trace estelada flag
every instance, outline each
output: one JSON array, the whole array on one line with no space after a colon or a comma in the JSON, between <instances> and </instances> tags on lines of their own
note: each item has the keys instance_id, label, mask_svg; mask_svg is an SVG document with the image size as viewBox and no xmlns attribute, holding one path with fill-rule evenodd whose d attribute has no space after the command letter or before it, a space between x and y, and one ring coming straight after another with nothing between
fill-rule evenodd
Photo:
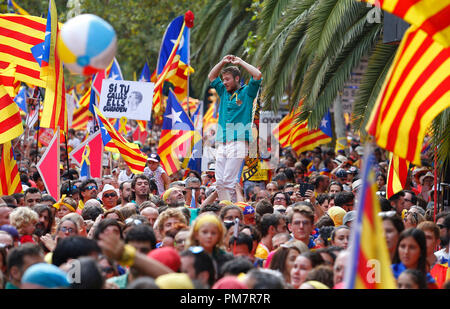
<instances>
[{"instance_id":1,"label":"estelada flag","mask_svg":"<svg viewBox=\"0 0 450 309\"><path fill-rule=\"evenodd\" d=\"M364 156L364 165L362 171L362 188L358 197L358 202L356 210L357 216L352 226L350 242L350 255L345 266L344 285L346 289L396 289L396 283L391 268L391 263L383 228L382 220L378 213L382 210L376 193L377 187L373 170L376 161L372 150L370 146L366 145Z\"/></svg>"}]
</instances>

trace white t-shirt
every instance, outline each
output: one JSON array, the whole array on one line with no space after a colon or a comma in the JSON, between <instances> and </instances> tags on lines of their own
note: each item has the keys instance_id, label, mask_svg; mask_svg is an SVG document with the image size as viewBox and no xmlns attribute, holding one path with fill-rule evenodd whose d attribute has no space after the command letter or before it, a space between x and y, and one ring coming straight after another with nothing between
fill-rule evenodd
<instances>
[{"instance_id":1,"label":"white t-shirt","mask_svg":"<svg viewBox=\"0 0 450 309\"><path fill-rule=\"evenodd\" d=\"M129 175L126 174L126 170L121 170L119 174L118 179L119 184L125 181L131 180L133 178L134 174L132 173Z\"/></svg>"}]
</instances>

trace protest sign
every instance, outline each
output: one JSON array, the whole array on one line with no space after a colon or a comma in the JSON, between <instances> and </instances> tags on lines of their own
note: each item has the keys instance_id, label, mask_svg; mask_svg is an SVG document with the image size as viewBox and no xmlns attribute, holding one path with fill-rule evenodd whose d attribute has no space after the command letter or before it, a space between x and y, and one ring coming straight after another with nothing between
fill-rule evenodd
<instances>
[{"instance_id":1,"label":"protest sign","mask_svg":"<svg viewBox=\"0 0 450 309\"><path fill-rule=\"evenodd\" d=\"M154 83L129 81L121 80L105 79L102 84L99 108L105 117L110 118L119 118L126 117L127 119L142 120L148 121L151 117Z\"/></svg>"}]
</instances>

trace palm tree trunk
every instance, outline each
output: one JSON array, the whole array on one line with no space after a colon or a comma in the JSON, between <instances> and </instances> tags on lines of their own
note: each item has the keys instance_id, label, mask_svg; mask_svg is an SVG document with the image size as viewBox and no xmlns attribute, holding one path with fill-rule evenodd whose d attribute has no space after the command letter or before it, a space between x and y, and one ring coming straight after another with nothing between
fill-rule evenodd
<instances>
[{"instance_id":1,"label":"palm tree trunk","mask_svg":"<svg viewBox=\"0 0 450 309\"><path fill-rule=\"evenodd\" d=\"M341 99L341 95L338 95L334 101L333 105L334 117L335 129L336 139L336 143L340 143L344 145L345 147L345 154L348 155L348 147L346 135L345 121L343 112Z\"/></svg>"}]
</instances>

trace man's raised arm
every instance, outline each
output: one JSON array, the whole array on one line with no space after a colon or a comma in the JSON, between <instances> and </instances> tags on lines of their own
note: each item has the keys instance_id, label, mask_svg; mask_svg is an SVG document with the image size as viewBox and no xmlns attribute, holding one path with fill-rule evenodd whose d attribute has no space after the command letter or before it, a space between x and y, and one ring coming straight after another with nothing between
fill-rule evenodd
<instances>
[{"instance_id":1,"label":"man's raised arm","mask_svg":"<svg viewBox=\"0 0 450 309\"><path fill-rule=\"evenodd\" d=\"M259 69L258 69L252 65L246 62L240 58L235 56L232 57L231 63L235 65L239 65L241 66L251 74L254 80L260 80L262 76L262 74Z\"/></svg>"},{"instance_id":2,"label":"man's raised arm","mask_svg":"<svg viewBox=\"0 0 450 309\"><path fill-rule=\"evenodd\" d=\"M227 55L218 63L213 67L208 76L210 82L214 81L219 75L221 71L221 70L225 64L230 63L233 56L229 55Z\"/></svg>"}]
</instances>

